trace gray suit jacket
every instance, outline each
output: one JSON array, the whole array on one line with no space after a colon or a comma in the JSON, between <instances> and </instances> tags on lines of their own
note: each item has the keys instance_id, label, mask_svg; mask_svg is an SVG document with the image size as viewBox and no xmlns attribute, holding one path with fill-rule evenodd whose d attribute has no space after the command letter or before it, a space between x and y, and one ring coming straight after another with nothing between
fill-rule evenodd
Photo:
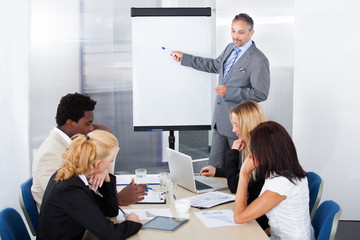
<instances>
[{"instance_id":1,"label":"gray suit jacket","mask_svg":"<svg viewBox=\"0 0 360 240\"><path fill-rule=\"evenodd\" d=\"M234 44L232 43L228 44L224 51L215 59L198 57L187 54L184 53L181 64L182 65L206 72L219 74L219 84L227 86L226 96L223 98L217 96L215 102L214 113L212 125L214 128L215 124L219 133L228 137L236 139L236 135L232 131L232 127L229 118L229 110L241 102L248 100L252 100L259 102L266 100L269 92L270 82L269 62L265 55L257 48L254 42L251 46L238 60L232 67L224 80L223 81L224 63L232 51Z\"/></svg>"}]
</instances>

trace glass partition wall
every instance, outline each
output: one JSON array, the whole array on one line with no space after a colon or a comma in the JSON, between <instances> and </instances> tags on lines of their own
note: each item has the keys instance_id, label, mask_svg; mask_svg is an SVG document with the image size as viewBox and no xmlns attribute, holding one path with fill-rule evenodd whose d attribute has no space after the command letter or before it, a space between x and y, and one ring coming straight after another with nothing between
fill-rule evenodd
<instances>
[{"instance_id":1,"label":"glass partition wall","mask_svg":"<svg viewBox=\"0 0 360 240\"><path fill-rule=\"evenodd\" d=\"M168 146L166 134L159 132L134 132L132 124L132 52L130 7L200 7L209 6L209 1L139 1L89 0L80 2L80 39L81 92L89 95L98 102L96 106L95 117L95 123L106 124L119 140L120 149L115 166L115 172L120 174L133 173L136 168L143 167L155 173L167 168L163 163L162 154L163 148ZM176 135L176 140L180 151L187 153L195 159L208 157L209 153L208 144L208 131L184 131ZM145 45L149 36L143 36Z\"/></svg>"}]
</instances>

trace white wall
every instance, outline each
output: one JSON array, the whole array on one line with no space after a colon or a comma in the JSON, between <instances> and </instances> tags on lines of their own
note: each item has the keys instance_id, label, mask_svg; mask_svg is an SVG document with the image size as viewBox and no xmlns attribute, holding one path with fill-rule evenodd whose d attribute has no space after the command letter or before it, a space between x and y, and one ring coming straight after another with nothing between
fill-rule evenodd
<instances>
[{"instance_id":1,"label":"white wall","mask_svg":"<svg viewBox=\"0 0 360 240\"><path fill-rule=\"evenodd\" d=\"M9 207L14 208L23 216L18 200L18 193L20 185L31 176L31 166L32 158L28 156L32 153L31 141L36 141L38 135L46 137L51 127L55 126L55 118L56 108L61 96L79 90L79 13L79 1L68 0L54 1L34 0L30 2L26 0L16 0L10 1L0 0L0 29L1 33L0 42L0 106L1 112L0 123L1 129L0 150L0 210ZM38 138L39 143L44 140ZM63 17L58 18L63 13Z\"/></svg>"},{"instance_id":2,"label":"white wall","mask_svg":"<svg viewBox=\"0 0 360 240\"><path fill-rule=\"evenodd\" d=\"M343 209L341 219L348 220L360 220L360 193L358 184L360 180L359 170L360 166L359 158L360 154L359 140L360 132L359 122L360 116L360 97L359 93L360 85L360 30L358 26L360 22L359 5L358 1L348 0L340 1L330 0L296 0L295 54L294 110L293 136L301 163L306 170L317 172L324 179L324 188L322 200L333 200L340 204Z\"/></svg>"},{"instance_id":3,"label":"white wall","mask_svg":"<svg viewBox=\"0 0 360 240\"><path fill-rule=\"evenodd\" d=\"M29 1L25 0L0 1L0 29L1 33L0 42L0 107L1 111L0 124L1 128L0 149L0 210L9 207L15 208L19 213L22 213L18 200L18 193L20 184L30 176L30 169L28 153L29 151L29 104L29 95L28 91L29 79L28 71L29 43Z\"/></svg>"}]
</instances>

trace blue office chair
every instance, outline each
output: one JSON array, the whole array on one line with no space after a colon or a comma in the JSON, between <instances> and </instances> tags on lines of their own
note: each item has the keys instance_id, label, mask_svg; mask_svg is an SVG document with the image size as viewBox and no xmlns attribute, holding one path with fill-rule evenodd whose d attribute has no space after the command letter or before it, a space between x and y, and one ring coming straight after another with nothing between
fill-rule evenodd
<instances>
[{"instance_id":1,"label":"blue office chair","mask_svg":"<svg viewBox=\"0 0 360 240\"><path fill-rule=\"evenodd\" d=\"M15 209L11 208L7 208L0 212L0 239L3 240L30 240L30 237L26 227L20 215Z\"/></svg>"},{"instance_id":2,"label":"blue office chair","mask_svg":"<svg viewBox=\"0 0 360 240\"><path fill-rule=\"evenodd\" d=\"M307 172L308 176L307 177L308 181L309 193L310 200L309 203L309 207L311 219L312 219L314 215L318 205L319 205L322 194L323 188L323 182L320 176L317 174L313 172Z\"/></svg>"},{"instance_id":3,"label":"blue office chair","mask_svg":"<svg viewBox=\"0 0 360 240\"><path fill-rule=\"evenodd\" d=\"M315 232L315 236L317 240L334 240L335 238L336 233L338 225L339 218L342 212L341 208L338 204L333 201L328 200L321 203L319 207L317 209L312 220L312 224Z\"/></svg>"},{"instance_id":4,"label":"blue office chair","mask_svg":"<svg viewBox=\"0 0 360 240\"><path fill-rule=\"evenodd\" d=\"M22 210L27 221L29 227L33 236L36 236L37 228L39 217L39 215L36 204L33 198L31 191L32 182L33 178L30 178L30 179L23 183L20 187L19 198L19 202Z\"/></svg>"}]
</instances>

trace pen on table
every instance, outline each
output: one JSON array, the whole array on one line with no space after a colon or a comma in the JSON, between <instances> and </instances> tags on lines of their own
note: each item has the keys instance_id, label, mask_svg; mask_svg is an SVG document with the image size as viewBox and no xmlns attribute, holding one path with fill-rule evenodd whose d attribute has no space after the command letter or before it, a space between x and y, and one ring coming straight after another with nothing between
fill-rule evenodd
<instances>
[{"instance_id":1,"label":"pen on table","mask_svg":"<svg viewBox=\"0 0 360 240\"><path fill-rule=\"evenodd\" d=\"M171 55L172 53L173 52L169 50L164 47L162 47L162 49L170 53ZM176 56L176 54L173 55Z\"/></svg>"},{"instance_id":2,"label":"pen on table","mask_svg":"<svg viewBox=\"0 0 360 240\"><path fill-rule=\"evenodd\" d=\"M124 216L127 216L126 212L119 206L118 205L119 210L123 213Z\"/></svg>"},{"instance_id":3,"label":"pen on table","mask_svg":"<svg viewBox=\"0 0 360 240\"><path fill-rule=\"evenodd\" d=\"M154 190L150 187L142 187L149 190Z\"/></svg>"}]
</instances>

